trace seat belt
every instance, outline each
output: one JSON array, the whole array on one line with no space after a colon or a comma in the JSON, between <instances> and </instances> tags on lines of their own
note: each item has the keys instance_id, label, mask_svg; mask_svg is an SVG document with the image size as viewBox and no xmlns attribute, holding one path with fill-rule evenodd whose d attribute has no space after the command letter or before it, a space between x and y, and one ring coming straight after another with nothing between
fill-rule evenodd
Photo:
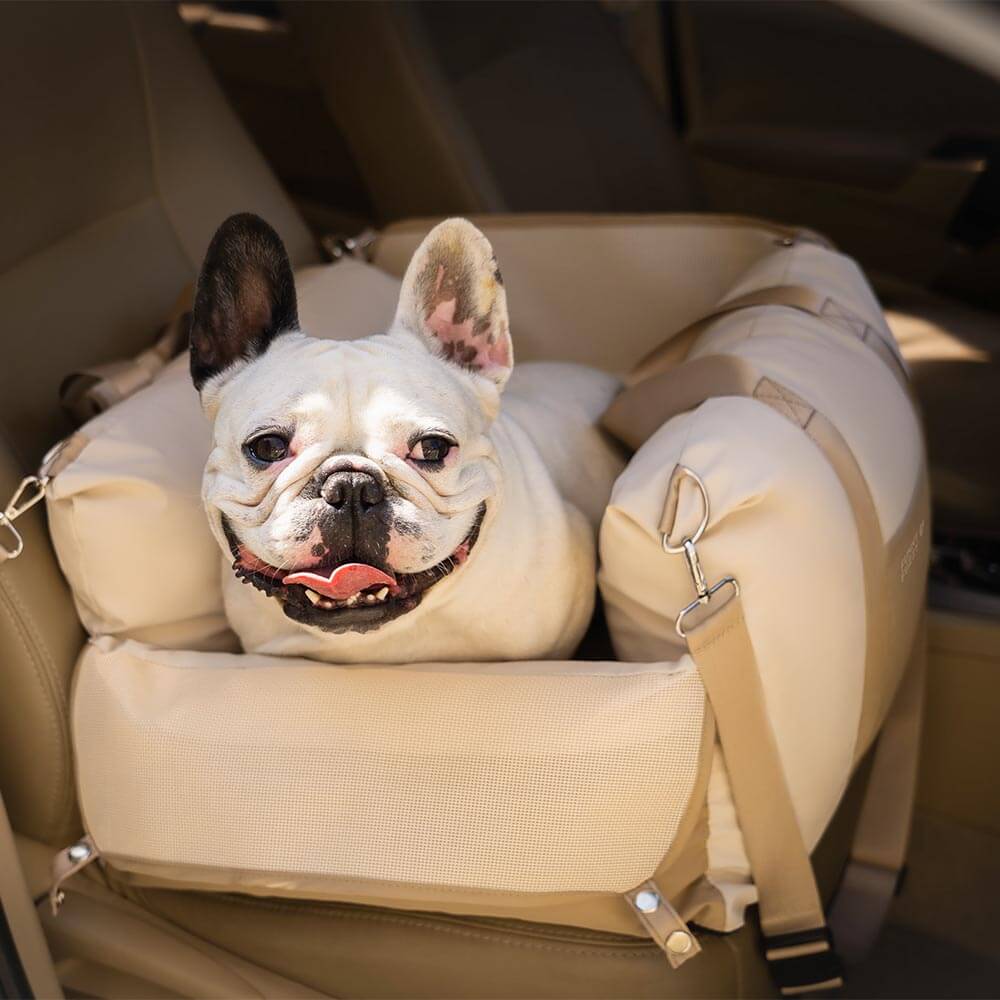
<instances>
[{"instance_id":1,"label":"seat belt","mask_svg":"<svg viewBox=\"0 0 1000 1000\"><path fill-rule=\"evenodd\" d=\"M878 937L904 873L916 796L920 744L926 681L926 621L921 621L911 658L879 736L860 815L855 830L849 859L830 911L830 922L839 952L847 964L856 964L866 958Z\"/></svg>"}]
</instances>

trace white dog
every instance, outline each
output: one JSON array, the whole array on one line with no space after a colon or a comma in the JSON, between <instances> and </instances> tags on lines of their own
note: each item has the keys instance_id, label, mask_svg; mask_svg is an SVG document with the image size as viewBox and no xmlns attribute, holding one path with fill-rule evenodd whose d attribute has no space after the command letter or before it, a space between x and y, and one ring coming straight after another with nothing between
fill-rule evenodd
<instances>
[{"instance_id":1,"label":"white dog","mask_svg":"<svg viewBox=\"0 0 1000 1000\"><path fill-rule=\"evenodd\" d=\"M622 464L593 425L618 388L616 378L580 366L544 364L526 367L522 391L500 408L514 362L504 288L489 241L471 223L452 219L437 226L417 249L405 277L395 319L388 333L346 342L313 339L298 329L294 279L282 242L266 222L245 214L224 222L209 247L198 284L191 334L191 371L206 413L214 422L214 444L204 476L203 496L214 534L226 554L225 607L247 651L305 656L347 664L568 657L591 618L595 588L594 528Z\"/></svg>"}]
</instances>

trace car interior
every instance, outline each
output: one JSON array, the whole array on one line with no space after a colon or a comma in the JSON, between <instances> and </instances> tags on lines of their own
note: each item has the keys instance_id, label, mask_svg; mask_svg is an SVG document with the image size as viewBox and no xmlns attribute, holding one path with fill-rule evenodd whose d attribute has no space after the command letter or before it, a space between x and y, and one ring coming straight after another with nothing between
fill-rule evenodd
<instances>
[{"instance_id":1,"label":"car interior","mask_svg":"<svg viewBox=\"0 0 1000 1000\"><path fill-rule=\"evenodd\" d=\"M296 269L359 259L397 278L431 220L467 215L503 250L524 228L553 231L560 265L550 275L581 315L607 315L604 286L572 285L574 273L618 252L619 233L664 217L743 216L818 233L861 265L907 365L926 440L933 528L927 596L927 678L914 816L906 864L875 947L848 971L842 995L853 997L990 997L1000 994L1000 520L1000 238L1000 57L992 72L865 9L873 5L806 0L431 0L100 3L14 0L0 5L0 104L8 138L0 167L0 300L3 304L0 374L0 500L5 501L78 422L64 402L66 379L149 348L198 270L213 231L230 214L252 210L276 227ZM133 997L705 997L774 995L752 917L741 931L703 934L700 960L672 971L648 938L519 919L138 883L92 867L64 881L58 915L48 906L53 856L81 838L70 716L74 669L87 634L50 542L43 503L15 519L23 554L0 562L0 996ZM862 763L812 858L823 899L830 902L842 878L868 772ZM983 4L979 33L1000 40L1000 13ZM601 349L614 370L615 339ZM532 269L528 256L510 274Z\"/></svg>"}]
</instances>

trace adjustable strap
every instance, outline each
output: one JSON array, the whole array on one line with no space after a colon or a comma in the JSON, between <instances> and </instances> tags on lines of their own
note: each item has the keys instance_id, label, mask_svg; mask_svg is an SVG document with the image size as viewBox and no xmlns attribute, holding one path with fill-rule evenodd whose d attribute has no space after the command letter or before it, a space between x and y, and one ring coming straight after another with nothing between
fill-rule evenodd
<instances>
[{"instance_id":1,"label":"adjustable strap","mask_svg":"<svg viewBox=\"0 0 1000 1000\"><path fill-rule=\"evenodd\" d=\"M187 286L180 294L170 312L168 320L158 335L153 345L132 358L89 367L68 375L62 382L59 392L61 405L77 425L81 425L112 406L150 384L161 369L186 346L188 342L193 286Z\"/></svg>"},{"instance_id":2,"label":"adjustable strap","mask_svg":"<svg viewBox=\"0 0 1000 1000\"><path fill-rule=\"evenodd\" d=\"M709 314L679 331L666 342L645 356L627 377L628 384L632 386L677 364L684 359L696 339L708 328L722 317L740 310L763 306L778 306L795 309L824 320L837 329L855 337L874 351L903 385L908 387L909 379L902 361L896 352L871 324L827 295L807 286L782 285L763 288L733 298L716 306Z\"/></svg>"},{"instance_id":3,"label":"adjustable strap","mask_svg":"<svg viewBox=\"0 0 1000 1000\"><path fill-rule=\"evenodd\" d=\"M759 898L760 919L765 941L765 953L782 996L792 996L839 987L843 982L842 972L825 919L811 864L793 806L767 710L759 672L745 621L741 596L737 593L686 630L687 641L717 720L719 736L727 764L736 809Z\"/></svg>"}]
</instances>

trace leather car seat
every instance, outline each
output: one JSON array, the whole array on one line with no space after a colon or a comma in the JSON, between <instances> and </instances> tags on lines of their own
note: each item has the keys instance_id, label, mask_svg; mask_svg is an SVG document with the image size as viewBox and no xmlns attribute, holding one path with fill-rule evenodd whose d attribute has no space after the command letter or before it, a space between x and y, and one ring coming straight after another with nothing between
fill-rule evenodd
<instances>
[{"instance_id":1,"label":"leather car seat","mask_svg":"<svg viewBox=\"0 0 1000 1000\"><path fill-rule=\"evenodd\" d=\"M328 106L369 181L376 206L383 217L496 212L692 211L703 207L692 181L685 148L675 134L667 111L656 103L604 5L598 2L563 4L529 0L512 9L504 2L323 4L286 0L282 6ZM1000 482L986 434L1000 422L1000 340L993 315L894 281L875 281L891 326L914 370L914 387L923 410L927 431L937 526L970 536L1000 533Z\"/></svg>"},{"instance_id":2,"label":"leather car seat","mask_svg":"<svg viewBox=\"0 0 1000 1000\"><path fill-rule=\"evenodd\" d=\"M6 315L0 369L0 491L6 498L47 447L68 430L57 404L59 382L67 372L134 352L147 345L181 288L192 280L217 221L235 210L255 210L277 225L297 265L317 259L310 235L223 100L173 8L165 4L29 4L0 6L0 103L12 142L1 165L0 204L6 224L0 242L0 294ZM320 993L356 996L726 996L767 994L771 990L752 924L732 936L704 935L704 958L672 973L655 944L631 938L520 923L171 890L131 889L106 881L93 867L66 885L67 899L58 918L43 912L44 925L64 986L78 996L313 996ZM50 854L79 836L67 718L68 690L84 635L47 538L41 505L17 521L27 546L23 557L0 564L0 786L34 891L44 890ZM850 794L818 853L827 894L841 872L858 803Z\"/></svg>"},{"instance_id":3,"label":"leather car seat","mask_svg":"<svg viewBox=\"0 0 1000 1000\"><path fill-rule=\"evenodd\" d=\"M698 203L685 158L663 112L631 64L627 53L597 3L532 2L511 6L502 2L283 4L283 8L331 114L347 140L383 219L460 213L517 212L660 212L690 209Z\"/></svg>"}]
</instances>

